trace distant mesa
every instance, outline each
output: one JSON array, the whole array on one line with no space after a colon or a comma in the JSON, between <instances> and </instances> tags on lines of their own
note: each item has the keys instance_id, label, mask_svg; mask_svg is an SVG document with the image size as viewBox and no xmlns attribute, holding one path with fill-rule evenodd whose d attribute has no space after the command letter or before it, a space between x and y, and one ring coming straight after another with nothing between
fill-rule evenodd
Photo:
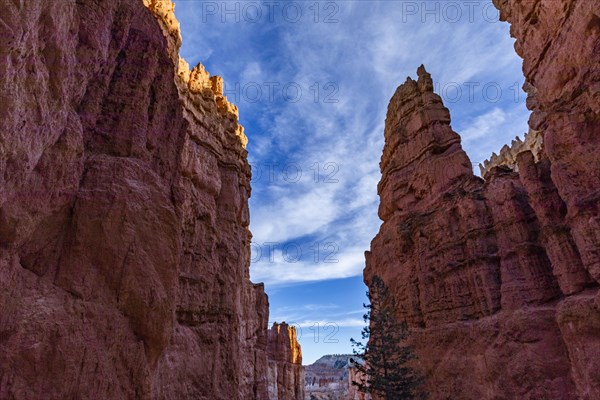
<instances>
[{"instance_id":1,"label":"distant mesa","mask_svg":"<svg viewBox=\"0 0 600 400\"><path fill-rule=\"evenodd\" d=\"M370 400L370 396L358 392L351 382L358 379L356 369L352 367L350 360L359 358L355 355L349 354L338 354L334 355L325 355L310 365L304 367L305 375L305 399L310 400Z\"/></svg>"}]
</instances>

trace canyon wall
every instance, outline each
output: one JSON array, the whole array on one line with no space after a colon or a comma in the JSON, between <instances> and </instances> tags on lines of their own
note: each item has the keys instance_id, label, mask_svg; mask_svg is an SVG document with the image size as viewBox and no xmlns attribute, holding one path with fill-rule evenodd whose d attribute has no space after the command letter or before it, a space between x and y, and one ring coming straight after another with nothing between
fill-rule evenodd
<instances>
[{"instance_id":1,"label":"canyon wall","mask_svg":"<svg viewBox=\"0 0 600 400\"><path fill-rule=\"evenodd\" d=\"M266 399L268 302L262 286L249 281L248 198L250 194L250 169L246 159L245 140L235 109L222 94L222 79L210 76L201 65L191 70L178 54L181 38L171 0L4 1L0 21L0 185L0 399L240 399Z\"/></svg>"},{"instance_id":2,"label":"canyon wall","mask_svg":"<svg viewBox=\"0 0 600 400\"><path fill-rule=\"evenodd\" d=\"M267 348L268 360L268 400L304 400L304 369L302 365L302 355L300 346L297 340L296 328L285 323L279 324L275 322L268 332L268 344Z\"/></svg>"},{"instance_id":3,"label":"canyon wall","mask_svg":"<svg viewBox=\"0 0 600 400\"><path fill-rule=\"evenodd\" d=\"M372 400L372 396L368 393L364 393L358 390L357 386L353 385L353 382L364 382L367 378L365 374L361 372L355 367L348 368L348 381L349 387L347 399L350 400Z\"/></svg>"},{"instance_id":4,"label":"canyon wall","mask_svg":"<svg viewBox=\"0 0 600 400\"><path fill-rule=\"evenodd\" d=\"M409 323L417 357L414 366L428 378L425 388L431 399L600 399L600 295L598 291L600 256L600 105L600 1L539 1L495 0L503 19L511 23L511 34L517 38L515 48L524 61L528 107L532 110L529 128L543 135L535 154L527 148L515 149L507 159L484 170L485 180L473 175L471 163L460 144L460 137L450 128L450 115L433 89L431 77L422 66L418 71L418 82L409 78L392 96L386 120L384 150L381 162L382 179L378 188L381 201L378 215L384 221L366 256L365 280L368 284L374 275L381 276L395 297L399 317Z\"/></svg>"}]
</instances>

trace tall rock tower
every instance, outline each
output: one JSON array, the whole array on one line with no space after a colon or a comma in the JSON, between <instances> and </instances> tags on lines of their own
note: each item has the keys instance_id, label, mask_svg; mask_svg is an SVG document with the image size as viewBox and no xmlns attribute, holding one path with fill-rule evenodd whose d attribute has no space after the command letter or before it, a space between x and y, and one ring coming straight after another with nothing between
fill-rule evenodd
<instances>
[{"instance_id":1,"label":"tall rock tower","mask_svg":"<svg viewBox=\"0 0 600 400\"><path fill-rule=\"evenodd\" d=\"M426 389L432 399L452 398L505 399L573 398L600 399L600 303L598 266L600 261L600 107L600 19L597 13L599 2L582 0L536 1L497 0L502 18L512 23L511 32L517 39L516 50L523 57L529 108L533 111L529 126L542 138L532 146L522 145L504 152L511 155L510 163L497 162L484 171L484 180L473 175L471 163L462 149L459 136L451 130L449 113L433 90L430 75L420 66L417 82L409 78L393 95L387 113L379 190L382 225L366 256L365 280L367 285L375 274L383 278L396 300L398 317L409 323L418 359L414 364L427 378ZM575 51L568 43L579 43Z\"/></svg>"}]
</instances>

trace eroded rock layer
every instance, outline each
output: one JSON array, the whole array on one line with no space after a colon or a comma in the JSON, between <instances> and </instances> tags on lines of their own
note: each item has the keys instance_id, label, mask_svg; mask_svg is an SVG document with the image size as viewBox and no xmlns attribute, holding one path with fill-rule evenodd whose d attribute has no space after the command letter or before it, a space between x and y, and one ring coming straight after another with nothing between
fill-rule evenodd
<instances>
[{"instance_id":1,"label":"eroded rock layer","mask_svg":"<svg viewBox=\"0 0 600 400\"><path fill-rule=\"evenodd\" d=\"M378 187L381 200L379 214L383 223L366 256L365 282L375 275L381 276L394 294L399 317L409 322L418 359L415 364L427 378L426 390L432 399L600 399L600 296L598 292L600 245L599 205L600 191L600 35L599 0L530 1L498 0L502 18L511 22L511 33L517 38L516 49L523 58L529 96L527 106L533 111L529 126L543 135L543 144L537 155L525 150L511 158L511 166L498 165L487 172L485 181L473 175L470 162L461 147L459 136L451 130L449 113L433 90L430 76L421 66L418 81L410 79L397 90L389 104L385 132L385 147L381 162L382 179Z\"/></svg>"},{"instance_id":2,"label":"eroded rock layer","mask_svg":"<svg viewBox=\"0 0 600 400\"><path fill-rule=\"evenodd\" d=\"M538 161L538 156L541 152L543 147L543 137L542 132L529 129L529 132L524 134L524 140L522 140L517 136L511 143L511 145L504 145L497 156L497 154L493 153L489 160L485 160L483 164L479 164L480 173L482 177L485 177L494 167L502 165L510 167L513 170L518 171L518 165L517 158L519 154L527 151L531 152L535 159L535 161Z\"/></svg>"},{"instance_id":3,"label":"eroded rock layer","mask_svg":"<svg viewBox=\"0 0 600 400\"><path fill-rule=\"evenodd\" d=\"M252 399L267 399L267 339L268 303L262 287L249 282L248 198L250 194L250 169L246 159L245 138L237 119L237 111L222 95L222 81L199 66L190 71L178 54L181 39L171 0L44 1L4 2L0 20L0 194L0 398L7 399Z\"/></svg>"},{"instance_id":4,"label":"eroded rock layer","mask_svg":"<svg viewBox=\"0 0 600 400\"><path fill-rule=\"evenodd\" d=\"M275 322L268 332L268 400L304 400L304 369L302 365L302 358L301 347L297 340L296 328L285 323L279 324Z\"/></svg>"}]
</instances>

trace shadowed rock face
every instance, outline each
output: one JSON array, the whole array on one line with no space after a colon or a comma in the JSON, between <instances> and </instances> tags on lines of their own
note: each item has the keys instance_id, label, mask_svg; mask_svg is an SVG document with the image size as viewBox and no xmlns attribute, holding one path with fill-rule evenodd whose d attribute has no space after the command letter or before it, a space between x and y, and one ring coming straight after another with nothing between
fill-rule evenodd
<instances>
[{"instance_id":1,"label":"shadowed rock face","mask_svg":"<svg viewBox=\"0 0 600 400\"><path fill-rule=\"evenodd\" d=\"M181 40L171 1L34 1L5 3L2 8L0 29L3 39L0 49L0 312L0 398L159 399L264 399L267 395L267 338L268 302L262 286L249 282L249 253L248 206L250 169L246 160L245 137L237 119L237 111L222 95L222 82L199 66L190 71L177 54Z\"/></svg>"},{"instance_id":2,"label":"shadowed rock face","mask_svg":"<svg viewBox=\"0 0 600 400\"><path fill-rule=\"evenodd\" d=\"M365 282L379 274L396 298L398 316L409 322L418 359L415 364L428 378L426 388L432 399L541 399L600 398L600 297L598 293L600 244L598 205L600 182L600 113L598 95L600 88L600 34L599 1L498 1L501 17L511 23L511 32L517 39L516 50L524 59L524 71L529 87L528 107L533 110L530 127L543 133L543 146L536 158L529 150L516 155L517 168L498 165L486 173L486 181L473 176L470 162L460 146L460 138L451 130L449 113L432 89L431 78L423 67L419 68L417 81L410 79L398 88L389 105L385 131L385 145L381 163L382 179L379 185L381 227L366 256Z\"/></svg>"}]
</instances>

